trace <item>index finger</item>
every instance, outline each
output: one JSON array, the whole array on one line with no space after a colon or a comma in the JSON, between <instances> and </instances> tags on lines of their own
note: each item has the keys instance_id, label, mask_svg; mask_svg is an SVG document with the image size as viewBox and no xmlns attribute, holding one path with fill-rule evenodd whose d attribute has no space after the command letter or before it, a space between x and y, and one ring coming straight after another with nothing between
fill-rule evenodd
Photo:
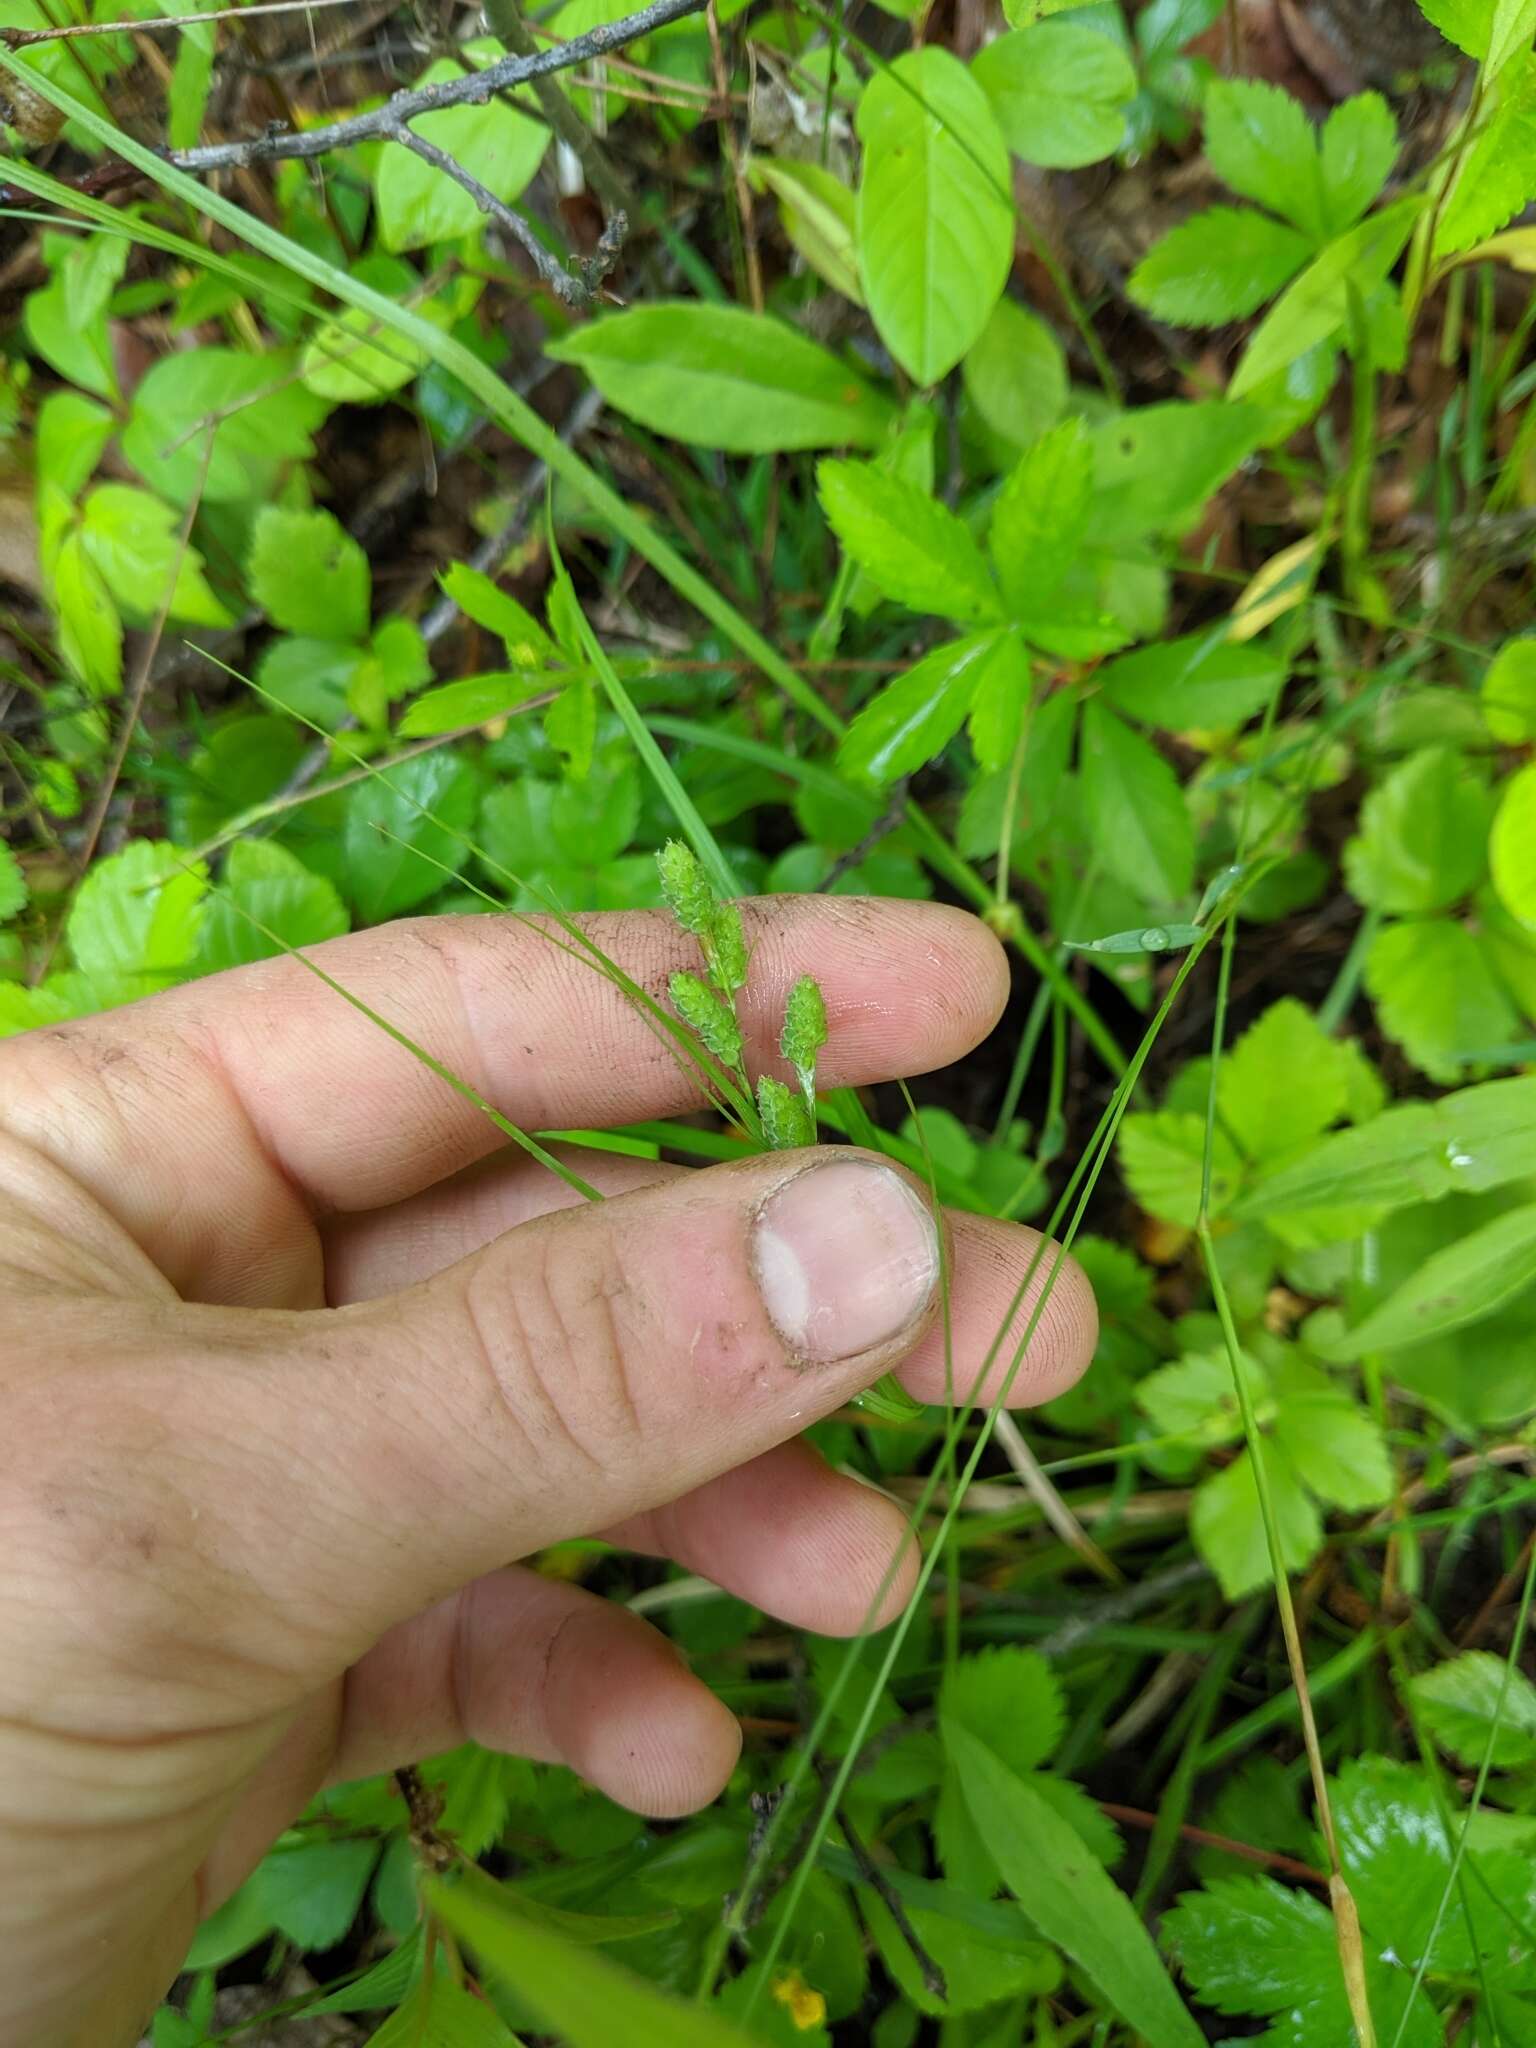
<instances>
[{"instance_id":1,"label":"index finger","mask_svg":"<svg viewBox=\"0 0 1536 2048\"><path fill-rule=\"evenodd\" d=\"M292 957L220 974L130 1007L13 1040L0 1059L0 1119L90 1187L179 1286L219 1299L253 1299L248 1282L227 1291L233 1262L264 1257L275 1204L298 1198L311 1214L376 1208L418 1192L505 1142L484 1114ZM325 972L525 1129L621 1123L696 1108L699 1083L630 997L527 920L488 915L401 922L308 949ZM820 1067L825 1086L852 1085L924 1072L960 1057L992 1029L1007 994L1007 964L994 937L969 914L932 903L786 896L743 905L752 969L740 1006L751 1070L781 1072L775 1048L787 990L802 973L815 974L826 996L829 1036ZM583 916L581 928L632 981L663 1001L671 971L698 966L695 944L659 911Z\"/></svg>"}]
</instances>

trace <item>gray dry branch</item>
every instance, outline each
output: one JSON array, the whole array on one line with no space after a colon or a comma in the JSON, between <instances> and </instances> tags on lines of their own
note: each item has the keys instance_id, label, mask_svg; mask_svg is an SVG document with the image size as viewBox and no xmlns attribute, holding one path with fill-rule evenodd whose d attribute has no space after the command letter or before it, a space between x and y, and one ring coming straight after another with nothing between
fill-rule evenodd
<instances>
[{"instance_id":1,"label":"gray dry branch","mask_svg":"<svg viewBox=\"0 0 1536 2048\"><path fill-rule=\"evenodd\" d=\"M545 283L571 308L586 307L615 259L626 227L622 214L614 214L605 229L595 258L580 267L579 275L566 269L547 251L527 223L440 148L414 133L411 122L456 106L483 105L503 92L604 56L671 23L704 10L705 0L654 0L651 6L533 54L513 53L480 70L450 80L398 92L373 111L298 132L275 126L257 137L165 153L168 163L195 175L283 160L320 158L331 150L370 140L391 141L408 148L458 183L492 219L515 237L530 256Z\"/></svg>"}]
</instances>

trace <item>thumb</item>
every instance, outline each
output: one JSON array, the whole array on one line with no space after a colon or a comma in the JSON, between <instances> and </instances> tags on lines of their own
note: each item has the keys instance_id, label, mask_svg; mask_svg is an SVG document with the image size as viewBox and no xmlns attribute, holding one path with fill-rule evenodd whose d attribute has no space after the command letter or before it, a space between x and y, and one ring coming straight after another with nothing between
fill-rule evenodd
<instances>
[{"instance_id":1,"label":"thumb","mask_svg":"<svg viewBox=\"0 0 1536 2048\"><path fill-rule=\"evenodd\" d=\"M939 1227L919 1187L882 1159L844 1149L831 1156L799 1153L716 1167L578 1210L558 1211L518 1227L432 1280L388 1298L313 1318L299 1399L314 1402L317 1373L349 1389L336 1506L355 1556L337 1558L332 1515L323 1568L328 1588L347 1569L363 1628L374 1633L473 1577L552 1541L591 1531L670 1500L788 1438L868 1385L918 1341L932 1316L940 1269Z\"/></svg>"}]
</instances>

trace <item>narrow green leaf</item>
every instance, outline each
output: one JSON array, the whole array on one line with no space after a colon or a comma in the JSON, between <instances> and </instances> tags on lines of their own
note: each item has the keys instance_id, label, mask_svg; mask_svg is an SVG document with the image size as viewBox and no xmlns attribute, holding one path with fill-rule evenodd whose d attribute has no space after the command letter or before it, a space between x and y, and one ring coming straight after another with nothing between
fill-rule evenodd
<instances>
[{"instance_id":1,"label":"narrow green leaf","mask_svg":"<svg viewBox=\"0 0 1536 2048\"><path fill-rule=\"evenodd\" d=\"M1004 636L994 631L943 644L881 691L853 720L839 748L838 766L846 774L886 783L915 770L940 752L964 722L979 682Z\"/></svg>"},{"instance_id":2,"label":"narrow green leaf","mask_svg":"<svg viewBox=\"0 0 1536 2048\"><path fill-rule=\"evenodd\" d=\"M1366 298L1389 276L1423 208L1424 200L1412 196L1384 208L1329 244L1279 299L1252 338L1228 389L1235 400L1292 364L1309 349L1334 337L1348 322L1351 289Z\"/></svg>"},{"instance_id":3,"label":"narrow green leaf","mask_svg":"<svg viewBox=\"0 0 1536 2048\"><path fill-rule=\"evenodd\" d=\"M1007 1886L1041 1934L1059 1947L1081 1968L1120 2017L1153 2048L1202 2048L1203 2036L1177 1994L1139 1916L1070 1824L964 1725L946 1719L945 1741L974 1821Z\"/></svg>"}]
</instances>

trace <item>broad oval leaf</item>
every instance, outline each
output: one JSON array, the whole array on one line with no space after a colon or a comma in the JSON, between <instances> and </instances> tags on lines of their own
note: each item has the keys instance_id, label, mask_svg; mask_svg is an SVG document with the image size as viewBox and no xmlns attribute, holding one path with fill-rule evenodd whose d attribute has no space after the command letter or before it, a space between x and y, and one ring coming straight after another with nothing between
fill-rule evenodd
<instances>
[{"instance_id":1,"label":"broad oval leaf","mask_svg":"<svg viewBox=\"0 0 1536 2048\"><path fill-rule=\"evenodd\" d=\"M416 906L438 892L469 858L467 834L474 820L481 782L471 763L446 750L424 754L367 778L349 793L345 831L347 881L359 916L377 923Z\"/></svg>"},{"instance_id":2,"label":"broad oval leaf","mask_svg":"<svg viewBox=\"0 0 1536 2048\"><path fill-rule=\"evenodd\" d=\"M939 753L960 728L989 662L1008 636L991 631L943 644L880 692L853 720L839 747L838 765L844 773L885 783L912 772Z\"/></svg>"},{"instance_id":3,"label":"broad oval leaf","mask_svg":"<svg viewBox=\"0 0 1536 2048\"><path fill-rule=\"evenodd\" d=\"M1328 1347L1328 1356L1351 1360L1377 1350L1389 1350L1439 1335L1486 1316L1536 1281L1536 1205L1526 1205L1510 1211L1430 1256L1394 1293L1355 1328L1343 1334Z\"/></svg>"},{"instance_id":4,"label":"broad oval leaf","mask_svg":"<svg viewBox=\"0 0 1536 2048\"><path fill-rule=\"evenodd\" d=\"M1126 111L1137 90L1135 70L1125 51L1106 35L1070 22L1044 21L1000 36L977 53L971 69L990 101L1009 148L1026 162L1047 168L1074 168L1098 161L1116 151L1126 134Z\"/></svg>"},{"instance_id":5,"label":"broad oval leaf","mask_svg":"<svg viewBox=\"0 0 1536 2048\"><path fill-rule=\"evenodd\" d=\"M1014 212L1007 150L986 96L972 74L944 49L929 47L907 54L871 80L858 104L857 129L865 151L857 214L860 267L865 299L882 339L903 368L921 385L931 385L953 368L981 334L1002 293L1013 258Z\"/></svg>"},{"instance_id":6,"label":"broad oval leaf","mask_svg":"<svg viewBox=\"0 0 1536 2048\"><path fill-rule=\"evenodd\" d=\"M503 202L509 202L523 192L538 169L551 139L547 125L517 110L501 95L480 106L461 105L422 118L412 126ZM390 251L404 251L475 234L486 222L473 196L443 171L399 143L384 142L378 151L374 174L380 243ZM422 88L462 77L467 64L479 69L505 55L501 45L490 38L464 45L458 54L430 65L415 83Z\"/></svg>"},{"instance_id":7,"label":"broad oval leaf","mask_svg":"<svg viewBox=\"0 0 1536 2048\"><path fill-rule=\"evenodd\" d=\"M1453 919L1441 918L1386 925L1377 935L1366 957L1364 984L1376 1007L1379 1024L1431 1078L1451 1084L1464 1078L1468 1070L1514 1040L1520 1027L1514 1004L1495 975L1481 938Z\"/></svg>"},{"instance_id":8,"label":"broad oval leaf","mask_svg":"<svg viewBox=\"0 0 1536 2048\"><path fill-rule=\"evenodd\" d=\"M962 1723L945 1718L945 1742L972 1817L1007 1886L1042 1935L1055 1943L1083 1970L1111 2006L1151 2048L1203 2048L1203 2036L1176 1991L1138 1914L1073 1828L1035 1788L1026 1783Z\"/></svg>"},{"instance_id":9,"label":"broad oval leaf","mask_svg":"<svg viewBox=\"0 0 1536 2048\"><path fill-rule=\"evenodd\" d=\"M1104 698L1119 711L1142 723L1172 730L1235 730L1264 708L1274 695L1284 675L1283 665L1265 646L1230 643L1220 628L1150 645L1108 663L1097 676Z\"/></svg>"},{"instance_id":10,"label":"broad oval leaf","mask_svg":"<svg viewBox=\"0 0 1536 2048\"><path fill-rule=\"evenodd\" d=\"M730 307L678 301L643 306L584 326L546 347L547 356L582 367L606 399L625 415L670 438L739 454L841 446L873 447L882 442L894 414L891 403L830 352L780 320Z\"/></svg>"},{"instance_id":11,"label":"broad oval leaf","mask_svg":"<svg viewBox=\"0 0 1536 2048\"><path fill-rule=\"evenodd\" d=\"M1536 927L1536 764L1521 769L1505 785L1489 839L1489 859L1494 886L1502 903L1521 924Z\"/></svg>"},{"instance_id":12,"label":"broad oval leaf","mask_svg":"<svg viewBox=\"0 0 1536 2048\"><path fill-rule=\"evenodd\" d=\"M1065 353L1052 330L1037 315L1006 296L1000 300L979 337L964 357L962 372L965 393L989 430L1021 450L1056 422L1066 405L1069 383Z\"/></svg>"}]
</instances>

